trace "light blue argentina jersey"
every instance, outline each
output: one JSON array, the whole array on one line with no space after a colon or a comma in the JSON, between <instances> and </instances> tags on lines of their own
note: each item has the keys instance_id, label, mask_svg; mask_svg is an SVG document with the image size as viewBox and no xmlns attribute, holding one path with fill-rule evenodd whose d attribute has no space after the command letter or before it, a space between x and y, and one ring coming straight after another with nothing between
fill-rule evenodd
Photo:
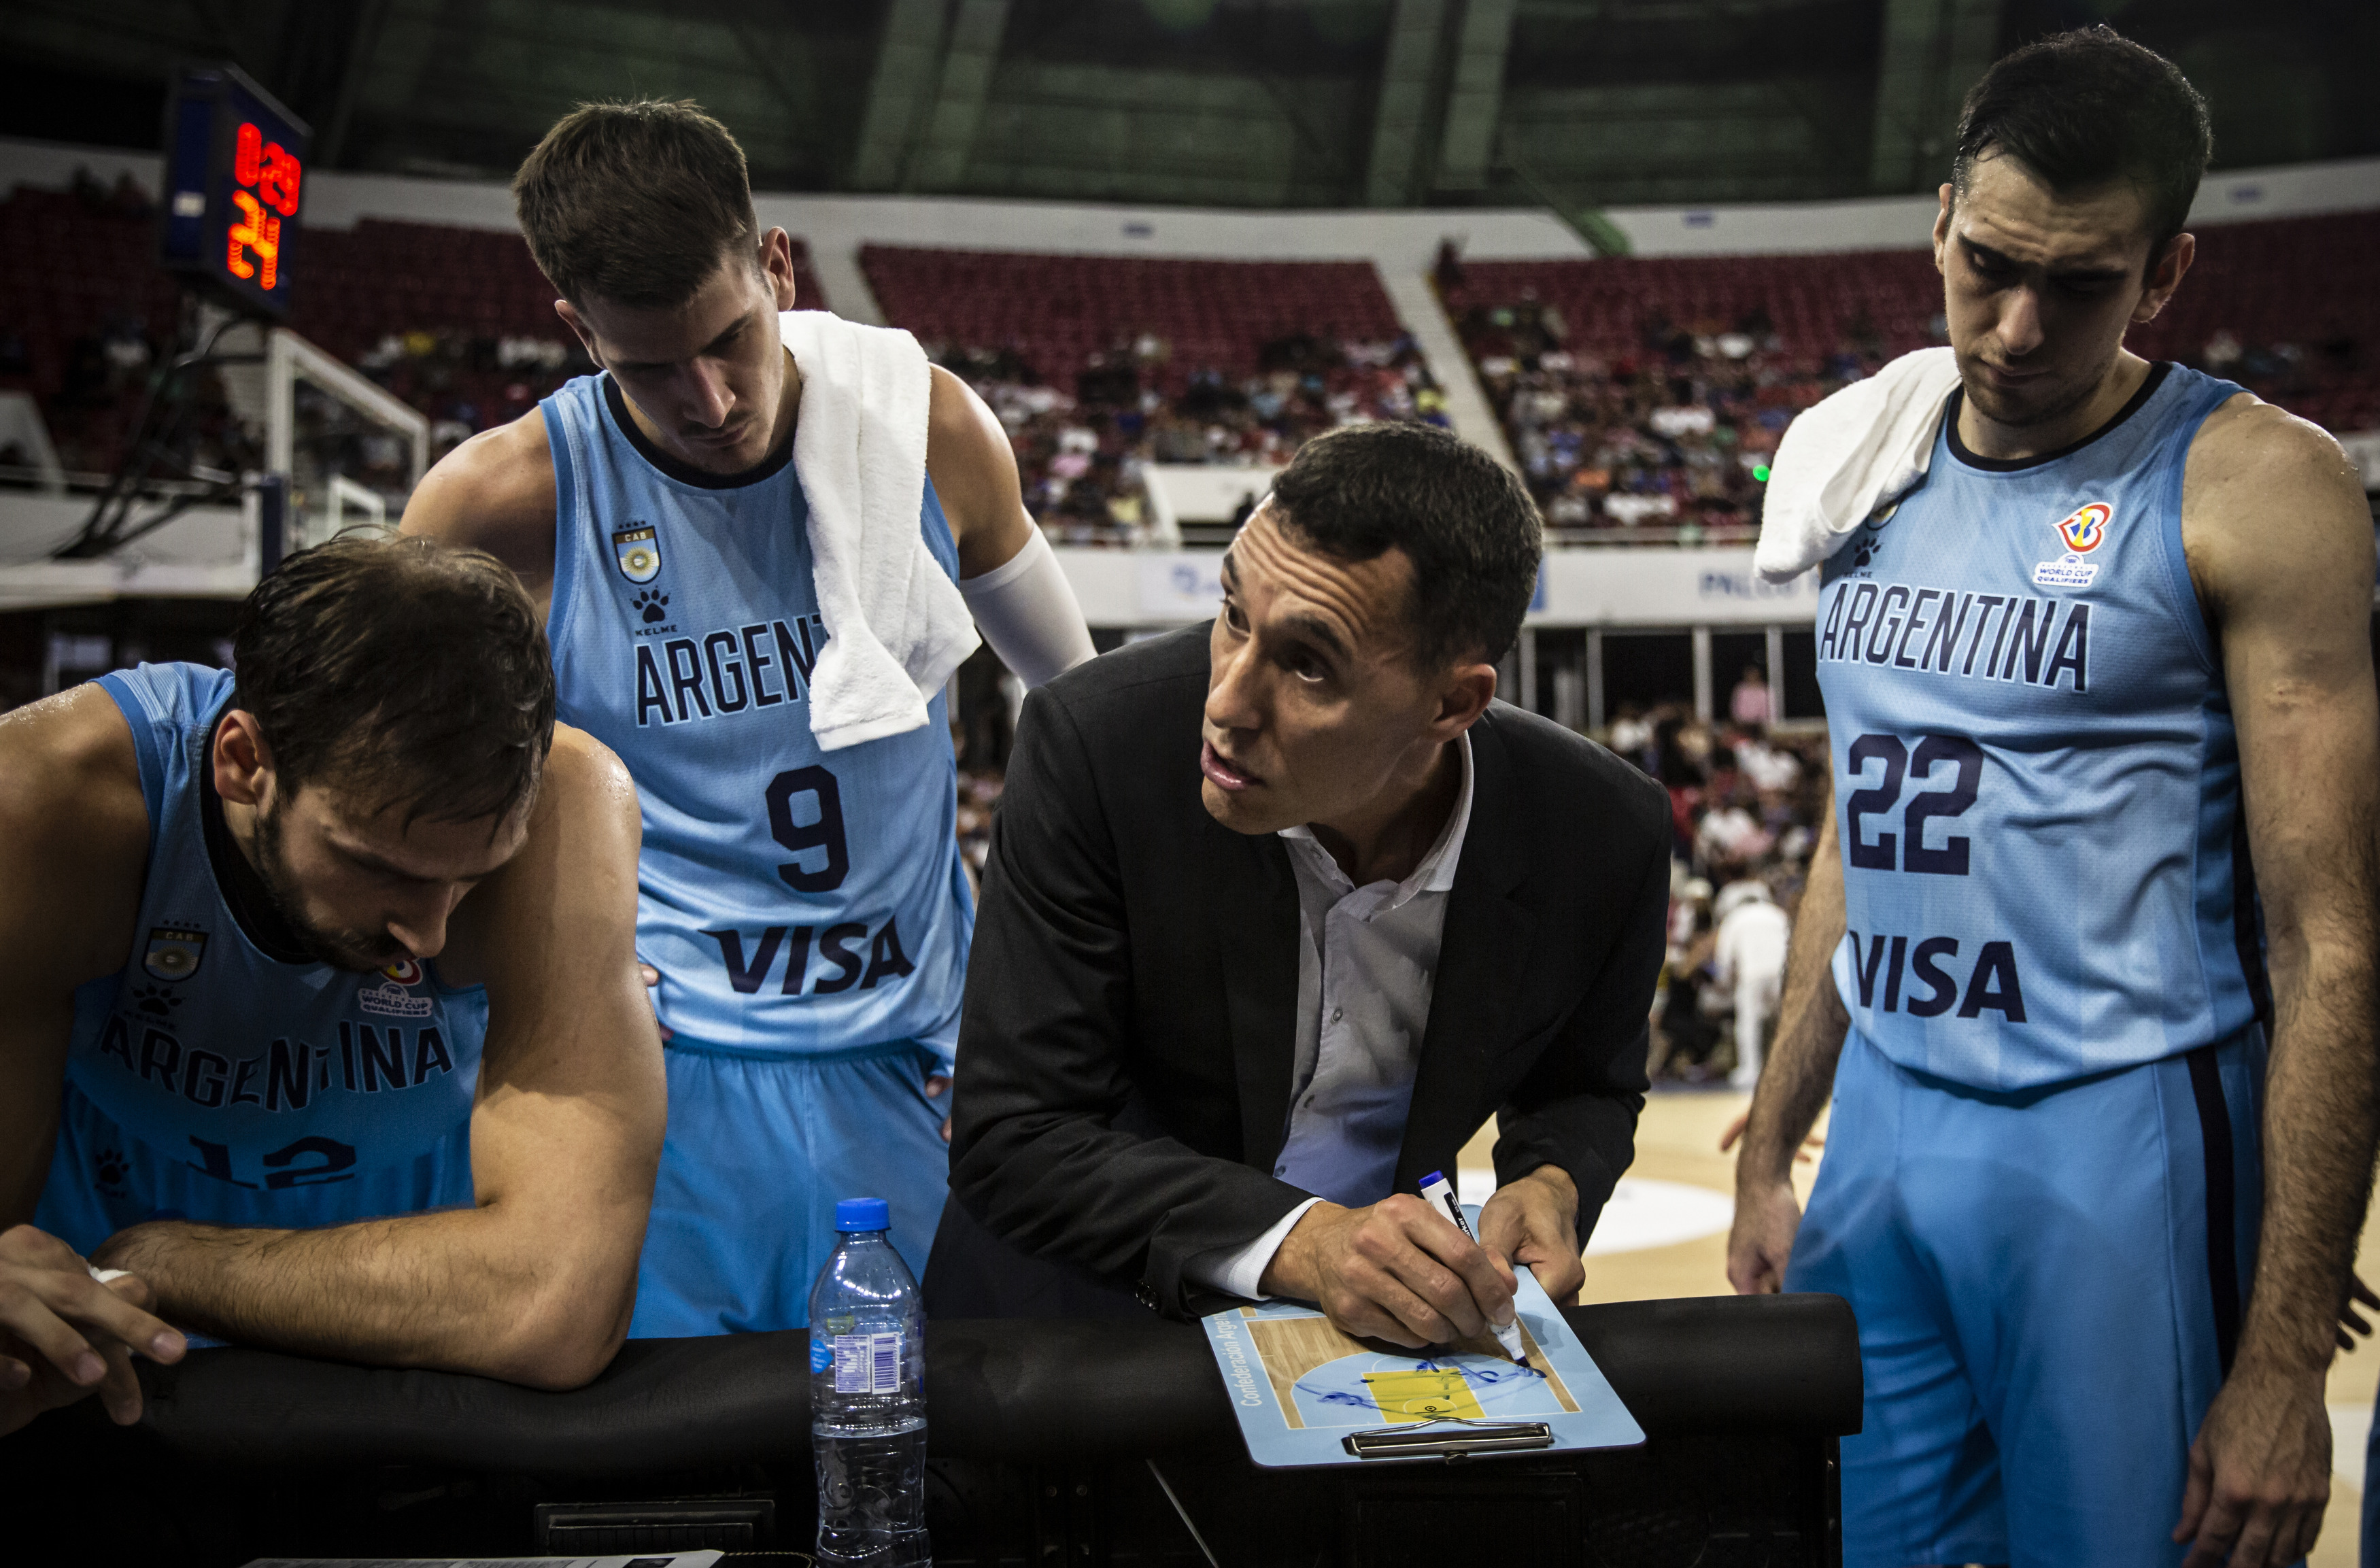
<instances>
[{"instance_id":1,"label":"light blue argentina jersey","mask_svg":"<svg viewBox=\"0 0 2380 1568\"><path fill-rule=\"evenodd\" d=\"M67 1116L42 1211L81 1246L160 1207L208 1223L305 1226L472 1200L466 1148L489 1010L483 989L450 990L411 959L362 976L259 944L287 941L251 918L262 883L243 906L224 884L246 868L212 803L208 758L214 723L233 695L230 673L187 664L145 664L100 679L131 727L151 830L146 878L129 960L123 971L79 986L67 1068ZM67 1171L65 1150L84 1141L88 1170Z\"/></svg>"},{"instance_id":2,"label":"light blue argentina jersey","mask_svg":"<svg viewBox=\"0 0 2380 1568\"><path fill-rule=\"evenodd\" d=\"M635 430L608 375L573 380L541 405L558 481L555 578L549 621L562 719L598 736L628 763L643 804L638 954L663 974L657 1011L687 1045L811 1056L912 1039L948 1058L953 1049L973 909L955 841L955 764L943 697L933 698L926 727L830 753L818 747L808 722L808 678L825 638L813 583L805 500L791 461L723 488L651 448ZM956 577L956 548L929 479L919 525L934 557Z\"/></svg>"},{"instance_id":3,"label":"light blue argentina jersey","mask_svg":"<svg viewBox=\"0 0 2380 1568\"><path fill-rule=\"evenodd\" d=\"M1863 527L1825 566L1817 627L1818 671L1828 707L1850 929L1833 961L1836 984L1860 1031L1900 1064L1984 1088L2016 1089L2152 1061L2228 1038L2257 1018L2264 991L2233 724L2217 657L2185 565L2180 523L2184 462L2198 426L2239 387L2180 367L2159 364L2128 407L2096 435L2064 452L2018 463L1976 458L1955 440L1956 396L1920 489Z\"/></svg>"}]
</instances>

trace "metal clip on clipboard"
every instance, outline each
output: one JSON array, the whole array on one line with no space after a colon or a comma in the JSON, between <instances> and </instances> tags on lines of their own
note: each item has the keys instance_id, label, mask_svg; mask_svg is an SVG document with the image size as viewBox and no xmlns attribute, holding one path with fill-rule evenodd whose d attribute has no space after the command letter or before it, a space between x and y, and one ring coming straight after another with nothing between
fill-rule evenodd
<instances>
[{"instance_id":1,"label":"metal clip on clipboard","mask_svg":"<svg viewBox=\"0 0 2380 1568\"><path fill-rule=\"evenodd\" d=\"M1342 1440L1345 1452L1359 1460L1442 1459L1451 1463L1476 1454L1520 1452L1550 1448L1556 1440L1548 1422L1484 1422L1457 1417L1438 1417L1427 1422L1354 1432Z\"/></svg>"}]
</instances>

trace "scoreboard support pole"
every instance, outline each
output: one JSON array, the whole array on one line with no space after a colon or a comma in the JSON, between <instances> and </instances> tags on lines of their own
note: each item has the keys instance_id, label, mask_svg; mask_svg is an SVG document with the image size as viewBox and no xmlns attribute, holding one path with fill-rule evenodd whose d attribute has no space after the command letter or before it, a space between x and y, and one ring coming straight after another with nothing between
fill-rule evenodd
<instances>
[{"instance_id":1,"label":"scoreboard support pole","mask_svg":"<svg viewBox=\"0 0 2380 1568\"><path fill-rule=\"evenodd\" d=\"M284 470L261 474L256 481L258 532L258 575L260 578L274 570L285 556L287 533L288 475Z\"/></svg>"}]
</instances>

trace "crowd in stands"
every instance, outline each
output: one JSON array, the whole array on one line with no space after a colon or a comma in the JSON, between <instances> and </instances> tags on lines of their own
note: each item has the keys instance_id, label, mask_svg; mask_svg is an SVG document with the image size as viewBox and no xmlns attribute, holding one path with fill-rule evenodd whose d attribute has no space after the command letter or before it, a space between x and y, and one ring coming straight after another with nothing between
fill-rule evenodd
<instances>
[{"instance_id":1,"label":"crowd in stands","mask_svg":"<svg viewBox=\"0 0 2380 1568\"><path fill-rule=\"evenodd\" d=\"M2256 394L2338 434L2380 430L2380 292L2371 287L2369 256L2380 240L2380 210L2200 226L2194 261L2183 286L2155 320L2129 334L2127 346L2147 358L2177 359L2244 384Z\"/></svg>"},{"instance_id":2,"label":"crowd in stands","mask_svg":"<svg viewBox=\"0 0 2380 1568\"><path fill-rule=\"evenodd\" d=\"M1748 539L1756 529L1768 464L1785 427L1801 409L1896 355L1942 339L1938 283L1921 252L1836 257L1713 258L1465 263L1444 249L1434 279L1548 523L1555 529L1629 529L1683 543Z\"/></svg>"},{"instance_id":3,"label":"crowd in stands","mask_svg":"<svg viewBox=\"0 0 2380 1568\"><path fill-rule=\"evenodd\" d=\"M0 253L0 387L30 393L41 409L57 460L69 472L102 472L113 467L159 354L175 341L180 314L176 290L154 261L154 207L149 196L128 176L110 185L83 170L67 191L19 187L0 202L0 224L20 239ZM32 455L20 449L0 453L0 463L20 468ZM225 458L219 441L206 444L204 456Z\"/></svg>"},{"instance_id":4,"label":"crowd in stands","mask_svg":"<svg viewBox=\"0 0 2380 1568\"><path fill-rule=\"evenodd\" d=\"M860 261L888 314L981 391L1014 441L1028 509L1062 542L1129 544L1149 537L1141 472L1151 462L1277 466L1317 432L1364 419L1446 419L1444 395L1366 264L1060 257L868 246ZM1938 282L1926 251L1467 263L1449 247L1435 282L1551 528L1562 534L1691 542L1746 540L1756 530L1768 461L1794 413L1894 356L1944 338ZM305 231L290 325L430 416L433 458L473 432L517 417L589 362L552 313L552 293L516 234L366 218L353 228ZM0 222L46 239L0 258L0 388L32 392L67 471L104 474L122 457L152 371L182 343L187 326L175 283L155 264L152 201L128 176L109 185L85 173L65 192L20 187L0 201ZM2131 334L2136 351L2199 365L2341 432L2380 428L2380 298L2349 274L2380 237L2380 212L2207 226L2189 281L2162 316ZM217 377L190 377L176 406L181 438L198 468L237 473L261 459L255 418L236 414ZM351 478L401 489L402 448L360 428L339 459ZM797 240L797 288L806 303L824 298ZM0 449L0 473L28 455Z\"/></svg>"},{"instance_id":5,"label":"crowd in stands","mask_svg":"<svg viewBox=\"0 0 2380 1568\"><path fill-rule=\"evenodd\" d=\"M1549 524L1555 529L1610 529L1684 543L1749 538L1756 529L1768 461L1797 411L1898 355L1948 340L1938 278L1927 251L1466 263L1451 245L1442 249L1434 279ZM2192 273L2163 314L2129 334L2127 346L2151 359L2174 359L2240 383L2262 396L2340 433L2380 428L2380 298L2356 276L2357 260L2380 241L2380 212L2203 226Z\"/></svg>"},{"instance_id":6,"label":"crowd in stands","mask_svg":"<svg viewBox=\"0 0 2380 1568\"><path fill-rule=\"evenodd\" d=\"M976 385L1011 432L1029 508L1056 540L1079 543L1135 543L1148 533L1140 470L1148 463L1278 466L1319 431L1363 419L1412 419L1446 422L1443 395L1367 264L1040 255L864 246L859 261L888 319L915 332L935 359Z\"/></svg>"},{"instance_id":7,"label":"crowd in stands","mask_svg":"<svg viewBox=\"0 0 2380 1568\"><path fill-rule=\"evenodd\" d=\"M1655 1007L1650 1070L1657 1081L1701 1083L1730 1079L1747 1088L1756 1068L1756 1042L1773 1029L1790 918L1799 903L1826 807L1825 733L1786 734L1767 727L1768 689L1755 669L1736 688L1728 719L1704 723L1683 704L1621 709L1604 737L1614 751L1665 785L1672 807L1673 877L1667 963Z\"/></svg>"},{"instance_id":8,"label":"crowd in stands","mask_svg":"<svg viewBox=\"0 0 2380 1568\"><path fill-rule=\"evenodd\" d=\"M1305 440L1336 426L1377 419L1446 422L1444 398L1411 339L1352 343L1313 334L1295 334L1261 346L1254 372L1236 379L1211 366L1193 370L1174 395L1161 389L1172 346L1158 332L1142 332L1088 355L1067 386L1050 380L1019 350L932 345L929 356L970 383L992 408L1013 441L1027 508L1055 541L1080 544L1137 543L1148 537L1150 523L1144 502L1143 469L1149 463L1283 466Z\"/></svg>"}]
</instances>

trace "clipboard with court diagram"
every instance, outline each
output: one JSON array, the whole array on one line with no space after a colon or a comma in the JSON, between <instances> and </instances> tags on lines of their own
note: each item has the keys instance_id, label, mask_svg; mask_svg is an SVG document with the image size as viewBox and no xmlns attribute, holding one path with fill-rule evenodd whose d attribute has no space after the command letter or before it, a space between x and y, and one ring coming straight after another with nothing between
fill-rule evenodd
<instances>
[{"instance_id":1,"label":"clipboard with court diagram","mask_svg":"<svg viewBox=\"0 0 2380 1568\"><path fill-rule=\"evenodd\" d=\"M1260 1467L1290 1467L1633 1446L1644 1442L1644 1433L1531 1273L1519 1270L1516 1306L1529 1367L1515 1366L1488 1335L1421 1353L1346 1335L1314 1307L1280 1301L1234 1307L1202 1319L1252 1459Z\"/></svg>"}]
</instances>

